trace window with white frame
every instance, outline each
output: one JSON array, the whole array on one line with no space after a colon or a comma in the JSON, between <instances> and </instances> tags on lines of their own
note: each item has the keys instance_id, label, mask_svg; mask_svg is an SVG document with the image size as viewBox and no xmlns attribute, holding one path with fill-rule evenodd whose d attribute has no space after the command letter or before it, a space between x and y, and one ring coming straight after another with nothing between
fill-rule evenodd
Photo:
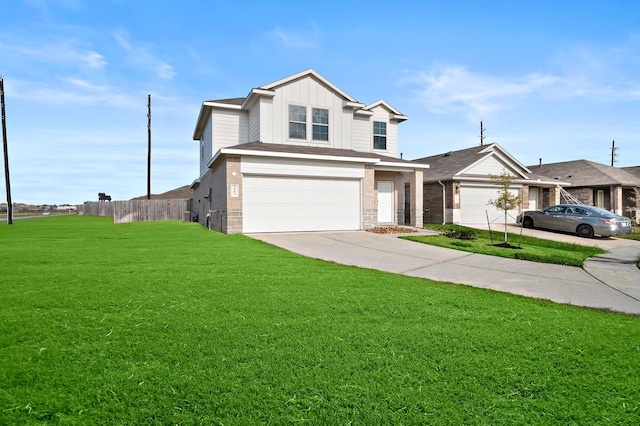
<instances>
[{"instance_id":1,"label":"window with white frame","mask_svg":"<svg viewBox=\"0 0 640 426\"><path fill-rule=\"evenodd\" d=\"M329 130L329 126L328 119L329 119L328 110L324 109L314 108L312 110L312 139L315 140L328 141Z\"/></svg>"},{"instance_id":2,"label":"window with white frame","mask_svg":"<svg viewBox=\"0 0 640 426\"><path fill-rule=\"evenodd\" d=\"M375 149L386 150L387 146L387 131L386 122L381 122L373 121L373 148Z\"/></svg>"},{"instance_id":3,"label":"window with white frame","mask_svg":"<svg viewBox=\"0 0 640 426\"><path fill-rule=\"evenodd\" d=\"M596 207L604 208L605 201L604 190L597 190L596 193Z\"/></svg>"},{"instance_id":4,"label":"window with white frame","mask_svg":"<svg viewBox=\"0 0 640 426\"><path fill-rule=\"evenodd\" d=\"M306 107L293 105L289 105L289 137L293 139L306 139Z\"/></svg>"},{"instance_id":5,"label":"window with white frame","mask_svg":"<svg viewBox=\"0 0 640 426\"><path fill-rule=\"evenodd\" d=\"M308 139L307 130L307 106L289 105L289 138L294 139ZM311 108L311 132L310 136L312 140L321 141L329 141L329 109Z\"/></svg>"}]
</instances>

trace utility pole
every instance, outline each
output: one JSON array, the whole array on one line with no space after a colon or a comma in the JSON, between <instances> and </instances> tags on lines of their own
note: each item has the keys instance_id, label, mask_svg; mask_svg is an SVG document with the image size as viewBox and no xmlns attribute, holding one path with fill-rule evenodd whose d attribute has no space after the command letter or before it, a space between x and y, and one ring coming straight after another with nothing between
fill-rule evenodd
<instances>
[{"instance_id":1,"label":"utility pole","mask_svg":"<svg viewBox=\"0 0 640 426\"><path fill-rule=\"evenodd\" d=\"M480 124L480 146L483 146L484 140L486 138L484 135L484 131L486 130L483 126L483 122L481 119Z\"/></svg>"},{"instance_id":2,"label":"utility pole","mask_svg":"<svg viewBox=\"0 0 640 426\"><path fill-rule=\"evenodd\" d=\"M6 189L7 203L7 224L11 226L13 217L13 205L11 196L10 181L7 140L5 112L4 89L4 84L3 79L0 75L0 104L2 123L2 132L4 157Z\"/></svg>"},{"instance_id":3,"label":"utility pole","mask_svg":"<svg viewBox=\"0 0 640 426\"><path fill-rule=\"evenodd\" d=\"M611 165L613 168L615 160L616 159L614 158L617 157L616 151L619 149L616 147L615 146L615 140L612 141L611 156Z\"/></svg>"},{"instance_id":4,"label":"utility pole","mask_svg":"<svg viewBox=\"0 0 640 426\"><path fill-rule=\"evenodd\" d=\"M147 113L148 121L148 147L147 168L147 199L149 200L151 197L151 96L149 93L148 98L148 115Z\"/></svg>"}]
</instances>

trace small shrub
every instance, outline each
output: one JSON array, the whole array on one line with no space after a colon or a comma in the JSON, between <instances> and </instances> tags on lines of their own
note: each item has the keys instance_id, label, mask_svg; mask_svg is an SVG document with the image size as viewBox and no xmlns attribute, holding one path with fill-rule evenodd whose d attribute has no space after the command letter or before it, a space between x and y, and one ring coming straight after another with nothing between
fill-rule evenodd
<instances>
[{"instance_id":1,"label":"small shrub","mask_svg":"<svg viewBox=\"0 0 640 426\"><path fill-rule=\"evenodd\" d=\"M473 240L476 238L474 232L468 230L452 229L447 229L449 230L444 230L443 233L446 237L457 239L466 240Z\"/></svg>"}]
</instances>

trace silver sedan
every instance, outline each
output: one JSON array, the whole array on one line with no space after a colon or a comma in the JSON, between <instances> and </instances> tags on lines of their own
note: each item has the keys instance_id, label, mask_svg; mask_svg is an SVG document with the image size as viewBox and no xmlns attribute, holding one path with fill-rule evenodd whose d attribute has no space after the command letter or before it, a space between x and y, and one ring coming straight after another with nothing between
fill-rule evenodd
<instances>
[{"instance_id":1,"label":"silver sedan","mask_svg":"<svg viewBox=\"0 0 640 426\"><path fill-rule=\"evenodd\" d=\"M573 233L581 237L590 238L596 235L610 237L608 236L625 235L632 233L631 219L621 216L601 208L591 206L570 204L562 204L549 207L539 211L526 211L518 215L517 222L528 228L540 228Z\"/></svg>"}]
</instances>

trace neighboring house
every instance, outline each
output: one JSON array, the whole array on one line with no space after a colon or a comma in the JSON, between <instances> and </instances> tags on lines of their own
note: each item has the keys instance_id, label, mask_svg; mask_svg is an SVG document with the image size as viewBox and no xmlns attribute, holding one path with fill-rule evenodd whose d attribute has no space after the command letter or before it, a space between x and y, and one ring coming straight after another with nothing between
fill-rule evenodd
<instances>
[{"instance_id":1,"label":"neighboring house","mask_svg":"<svg viewBox=\"0 0 640 426\"><path fill-rule=\"evenodd\" d=\"M154 200L167 199L191 199L193 196L193 191L189 185L185 185L178 188L173 189L159 194L150 194L150 199ZM144 195L130 199L133 200L146 200L148 196Z\"/></svg>"},{"instance_id":2,"label":"neighboring house","mask_svg":"<svg viewBox=\"0 0 640 426\"><path fill-rule=\"evenodd\" d=\"M499 175L505 170L514 176L511 192L523 195L522 209L527 210L534 210L561 202L559 186L563 182L539 174L524 166L500 146L494 143L413 160L416 162L429 164L430 168L424 171L424 190L423 201L425 210L423 220L427 223L444 223L473 224L504 221L504 212L489 204L490 200L498 198L498 187L491 181L491 175ZM510 221L515 221L518 210L509 212Z\"/></svg>"},{"instance_id":3,"label":"neighboring house","mask_svg":"<svg viewBox=\"0 0 640 426\"><path fill-rule=\"evenodd\" d=\"M621 167L620 169L635 176L640 179L640 166L631 166L627 167Z\"/></svg>"},{"instance_id":4,"label":"neighboring house","mask_svg":"<svg viewBox=\"0 0 640 426\"><path fill-rule=\"evenodd\" d=\"M629 215L627 207L640 209L640 202L632 203L629 199L633 194L633 187L640 187L640 177L631 173L635 170L631 167L629 172L623 168L618 168L586 160L577 160L572 161L544 164L528 167L533 171L550 176L569 183L563 188L583 204L597 206L611 211L620 215Z\"/></svg>"},{"instance_id":5,"label":"neighboring house","mask_svg":"<svg viewBox=\"0 0 640 426\"><path fill-rule=\"evenodd\" d=\"M193 136L200 144L200 177L191 185L194 190L192 208L199 222L225 233L241 233L369 229L381 225L403 225L405 221L405 186L408 192L410 225L422 227L422 172L429 166L398 159L398 124L409 119L383 100L365 106L311 69L251 90L246 97L208 101L203 102Z\"/></svg>"}]
</instances>

